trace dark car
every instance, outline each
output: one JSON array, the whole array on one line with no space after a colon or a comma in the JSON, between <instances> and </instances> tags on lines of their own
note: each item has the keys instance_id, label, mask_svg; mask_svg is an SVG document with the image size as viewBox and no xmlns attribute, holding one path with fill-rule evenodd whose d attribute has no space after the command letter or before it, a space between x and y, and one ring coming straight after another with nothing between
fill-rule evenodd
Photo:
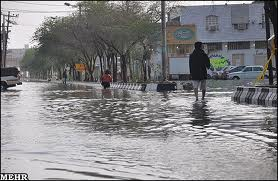
<instances>
[{"instance_id":1,"label":"dark car","mask_svg":"<svg viewBox=\"0 0 278 181\"><path fill-rule=\"evenodd\" d=\"M20 80L20 70L19 72L18 68L14 67L8 67L6 68L1 68L1 90L4 90L8 88L9 87L13 87L17 85L21 85L23 83Z\"/></svg>"}]
</instances>

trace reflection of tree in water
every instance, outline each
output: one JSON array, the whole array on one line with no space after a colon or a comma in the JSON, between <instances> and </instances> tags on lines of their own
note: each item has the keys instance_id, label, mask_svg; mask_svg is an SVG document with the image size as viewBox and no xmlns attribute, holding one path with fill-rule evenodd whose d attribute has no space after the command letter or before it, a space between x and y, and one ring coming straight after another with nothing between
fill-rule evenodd
<instances>
[{"instance_id":1,"label":"reflection of tree in water","mask_svg":"<svg viewBox=\"0 0 278 181\"><path fill-rule=\"evenodd\" d=\"M195 126L203 126L209 124L210 120L209 115L209 111L208 109L205 101L201 101L203 102L194 102L192 110L190 114L192 118L195 118L192 121L192 125Z\"/></svg>"},{"instance_id":2,"label":"reflection of tree in water","mask_svg":"<svg viewBox=\"0 0 278 181\"><path fill-rule=\"evenodd\" d=\"M172 112L171 108L167 108L166 103L170 96L166 92L159 95L155 94L151 96L144 94L137 94L131 91L116 89L106 89L106 90L90 88L84 90L83 86L80 90L78 86L68 86L67 90L53 86L52 90L50 90L42 97L46 101L59 99L62 101L51 101L46 106L52 105L49 109L51 112L51 117L57 119L57 117L62 118L60 124L69 124L69 125L86 132L100 132L132 136L142 136L147 137L151 136L166 137L170 134L167 129L159 129L163 126L169 124L166 122L157 122L157 119L164 119L171 116L170 112ZM57 108L62 108L62 112L57 112ZM152 131L153 128L159 128L156 130ZM163 111L162 112L157 113L157 111Z\"/></svg>"}]
</instances>

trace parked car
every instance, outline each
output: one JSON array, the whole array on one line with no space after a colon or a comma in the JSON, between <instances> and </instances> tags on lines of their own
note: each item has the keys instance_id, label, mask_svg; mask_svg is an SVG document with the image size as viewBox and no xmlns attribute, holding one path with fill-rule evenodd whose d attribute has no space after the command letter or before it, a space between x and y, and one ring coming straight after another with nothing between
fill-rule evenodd
<instances>
[{"instance_id":1,"label":"parked car","mask_svg":"<svg viewBox=\"0 0 278 181\"><path fill-rule=\"evenodd\" d=\"M214 68L213 67L212 65L210 68L210 69L207 70L207 78L210 79L216 79L217 78L217 74Z\"/></svg>"},{"instance_id":2,"label":"parked car","mask_svg":"<svg viewBox=\"0 0 278 181\"><path fill-rule=\"evenodd\" d=\"M259 65L254 65L252 66L246 66L240 71L228 73L227 76L228 79L256 79L260 74L263 70L263 66Z\"/></svg>"},{"instance_id":3,"label":"parked car","mask_svg":"<svg viewBox=\"0 0 278 181\"><path fill-rule=\"evenodd\" d=\"M1 68L1 91L4 90L5 90L10 87L13 87L17 85L22 85L22 82L20 80L20 70L19 72L18 68L14 67L8 67L6 68Z\"/></svg>"},{"instance_id":4,"label":"parked car","mask_svg":"<svg viewBox=\"0 0 278 181\"><path fill-rule=\"evenodd\" d=\"M236 67L237 66L229 66L231 65L227 66L224 67L220 70L216 72L217 74L217 79L227 79L227 73L225 72L227 72Z\"/></svg>"},{"instance_id":5,"label":"parked car","mask_svg":"<svg viewBox=\"0 0 278 181\"><path fill-rule=\"evenodd\" d=\"M223 71L222 78L226 80L227 79L228 79L227 75L230 73L241 71L242 69L246 67L247 66L241 65L243 66L238 66L234 67L229 70L225 71L227 70Z\"/></svg>"}]
</instances>

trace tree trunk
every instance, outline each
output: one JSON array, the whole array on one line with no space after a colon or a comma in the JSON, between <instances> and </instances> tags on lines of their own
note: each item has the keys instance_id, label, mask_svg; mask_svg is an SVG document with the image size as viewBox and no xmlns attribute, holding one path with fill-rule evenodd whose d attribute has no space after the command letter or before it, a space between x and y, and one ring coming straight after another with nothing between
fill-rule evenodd
<instances>
[{"instance_id":1,"label":"tree trunk","mask_svg":"<svg viewBox=\"0 0 278 181\"><path fill-rule=\"evenodd\" d=\"M129 53L128 58L129 69L130 75L130 80L133 80L133 71L132 67L130 54Z\"/></svg>"},{"instance_id":2,"label":"tree trunk","mask_svg":"<svg viewBox=\"0 0 278 181\"><path fill-rule=\"evenodd\" d=\"M111 70L110 59L111 59L111 55L109 54L107 54L106 57L106 64L109 70Z\"/></svg>"},{"instance_id":3,"label":"tree trunk","mask_svg":"<svg viewBox=\"0 0 278 181\"><path fill-rule=\"evenodd\" d=\"M103 74L103 70L102 57L98 55L100 63L101 77Z\"/></svg>"},{"instance_id":4,"label":"tree trunk","mask_svg":"<svg viewBox=\"0 0 278 181\"><path fill-rule=\"evenodd\" d=\"M122 76L123 82L125 82L126 84L127 80L127 68L126 61L127 63L126 57L127 57L125 54L120 56L121 58L121 62L122 68L121 72L122 70Z\"/></svg>"},{"instance_id":5,"label":"tree trunk","mask_svg":"<svg viewBox=\"0 0 278 181\"><path fill-rule=\"evenodd\" d=\"M116 54L112 54L112 55L111 59L112 57L113 71L113 82L117 82L117 55Z\"/></svg>"},{"instance_id":6,"label":"tree trunk","mask_svg":"<svg viewBox=\"0 0 278 181\"><path fill-rule=\"evenodd\" d=\"M147 73L146 66L147 68L146 64L147 60L147 55L148 51L147 53L147 47L144 45L143 47L144 49L142 66L143 68L143 80L146 81L147 81Z\"/></svg>"}]
</instances>

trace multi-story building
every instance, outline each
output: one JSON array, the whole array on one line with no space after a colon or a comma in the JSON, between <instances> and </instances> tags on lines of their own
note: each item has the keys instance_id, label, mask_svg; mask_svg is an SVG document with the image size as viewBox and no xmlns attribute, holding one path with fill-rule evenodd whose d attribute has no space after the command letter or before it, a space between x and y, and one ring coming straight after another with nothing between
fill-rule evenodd
<instances>
[{"instance_id":1,"label":"multi-story building","mask_svg":"<svg viewBox=\"0 0 278 181\"><path fill-rule=\"evenodd\" d=\"M194 50L194 41L199 41L203 42L205 46L205 50L208 54L212 64L217 70L228 64L233 65L264 65L267 59L266 46L267 43L266 38L265 15L263 2L254 2L250 4L214 5L190 6L177 6L170 14L170 21L167 26L167 33L170 33L172 27L176 27L176 33L179 28L183 28L187 26L191 26L195 29L189 32L193 35L183 41L173 41L167 37L167 45L168 61L174 58L186 58ZM161 55L153 55L153 62L158 63ZM188 27L187 30L180 32L179 36L188 36ZM272 35L273 33L273 27L270 20L270 29Z\"/></svg>"},{"instance_id":2,"label":"multi-story building","mask_svg":"<svg viewBox=\"0 0 278 181\"><path fill-rule=\"evenodd\" d=\"M23 58L24 55L26 51L29 47L28 45L25 45L25 48L21 49L9 49L7 50L6 63L6 67L20 67L20 62Z\"/></svg>"}]
</instances>

